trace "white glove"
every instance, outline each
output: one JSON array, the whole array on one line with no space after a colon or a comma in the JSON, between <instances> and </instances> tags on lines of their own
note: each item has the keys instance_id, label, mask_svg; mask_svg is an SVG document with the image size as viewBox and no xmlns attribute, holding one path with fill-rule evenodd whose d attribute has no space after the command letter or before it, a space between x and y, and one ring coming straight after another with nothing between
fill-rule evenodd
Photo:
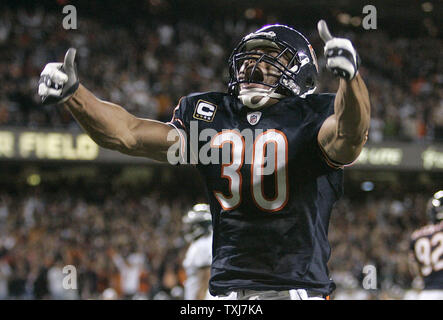
<instances>
[{"instance_id":1,"label":"white glove","mask_svg":"<svg viewBox=\"0 0 443 320\"><path fill-rule=\"evenodd\" d=\"M79 86L79 82L74 61L76 50L70 47L65 56L64 63L48 63L43 70L39 81L38 92L39 96L41 96L43 104L56 104L64 102L69 99Z\"/></svg>"},{"instance_id":2,"label":"white glove","mask_svg":"<svg viewBox=\"0 0 443 320\"><path fill-rule=\"evenodd\" d=\"M324 49L324 53L327 60L326 67L334 73L334 75L341 77L347 80L353 79L357 73L360 63L360 59L350 40L343 38L339 38L333 37L330 33L326 23L324 20L320 20L317 25L319 34L321 38L325 43Z\"/></svg>"}]
</instances>

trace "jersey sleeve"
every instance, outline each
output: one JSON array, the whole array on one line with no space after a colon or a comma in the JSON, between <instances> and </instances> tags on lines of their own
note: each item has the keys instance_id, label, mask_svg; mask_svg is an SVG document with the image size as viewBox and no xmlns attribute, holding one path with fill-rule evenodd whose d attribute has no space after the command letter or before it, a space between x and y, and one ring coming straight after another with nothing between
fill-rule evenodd
<instances>
[{"instance_id":1,"label":"jersey sleeve","mask_svg":"<svg viewBox=\"0 0 443 320\"><path fill-rule=\"evenodd\" d=\"M172 119L166 124L168 124L176 129L180 138L181 143L180 144L181 164L186 164L197 165L198 163L199 144L198 137L200 128L198 124L198 120L213 122L208 120L210 117L215 115L216 106L211 101L215 100L218 97L208 92L204 93L196 92L181 98L173 112ZM215 110L204 110L205 106L215 106ZM201 105L203 110L198 109ZM174 140L177 140L175 136Z\"/></svg>"},{"instance_id":2,"label":"jersey sleeve","mask_svg":"<svg viewBox=\"0 0 443 320\"><path fill-rule=\"evenodd\" d=\"M174 108L171 120L166 123L176 129L175 134L179 136L178 149L179 147L179 158L176 164L189 163L189 159L187 150L189 150L189 138L190 118L189 114L191 108L189 100L187 97L182 97L179 101L176 107Z\"/></svg>"},{"instance_id":3,"label":"jersey sleeve","mask_svg":"<svg viewBox=\"0 0 443 320\"><path fill-rule=\"evenodd\" d=\"M309 139L307 152L305 153L307 156L305 160L312 172L316 175L321 175L338 170L343 169L344 165L331 160L318 142L318 134L325 120L334 113L334 106L335 94L325 94L313 101L309 102L313 110L310 116L310 120L308 122L308 132L309 130L308 139Z\"/></svg>"},{"instance_id":4,"label":"jersey sleeve","mask_svg":"<svg viewBox=\"0 0 443 320\"><path fill-rule=\"evenodd\" d=\"M171 120L167 123L173 126L181 129L185 131L187 131L189 127L189 120L187 116L188 104L187 99L186 97L182 97L179 101L176 107L174 108Z\"/></svg>"}]
</instances>

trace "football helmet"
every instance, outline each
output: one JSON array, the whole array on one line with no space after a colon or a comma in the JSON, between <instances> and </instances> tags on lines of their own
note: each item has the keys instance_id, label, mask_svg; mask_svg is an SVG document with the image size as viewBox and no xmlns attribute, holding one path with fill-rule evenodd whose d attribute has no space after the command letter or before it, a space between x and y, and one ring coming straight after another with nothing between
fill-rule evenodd
<instances>
[{"instance_id":1,"label":"football helmet","mask_svg":"<svg viewBox=\"0 0 443 320\"><path fill-rule=\"evenodd\" d=\"M310 43L302 34L289 26L275 24L266 26L244 37L233 51L229 59L230 78L228 92L238 97L246 106L253 109L262 107L271 98L279 99L293 95L303 97L314 92L317 86L318 70L316 55ZM277 70L276 80L273 84L263 81L264 76L258 67L259 63L267 63ZM247 76L240 76L240 70L246 61L253 61L247 72ZM262 85L258 88L240 89L242 83L253 83ZM274 55L261 51L257 51L257 48L271 48L278 53Z\"/></svg>"},{"instance_id":2,"label":"football helmet","mask_svg":"<svg viewBox=\"0 0 443 320\"><path fill-rule=\"evenodd\" d=\"M427 213L432 223L437 223L441 221L443 221L443 190L439 190L441 191L436 192L430 200L429 200L427 208Z\"/></svg>"},{"instance_id":3,"label":"football helmet","mask_svg":"<svg viewBox=\"0 0 443 320\"><path fill-rule=\"evenodd\" d=\"M186 241L191 242L195 240L204 235L209 234L212 230L212 216L210 212L210 208L208 204L199 203L199 204L194 205L192 209L182 218L184 235Z\"/></svg>"}]
</instances>

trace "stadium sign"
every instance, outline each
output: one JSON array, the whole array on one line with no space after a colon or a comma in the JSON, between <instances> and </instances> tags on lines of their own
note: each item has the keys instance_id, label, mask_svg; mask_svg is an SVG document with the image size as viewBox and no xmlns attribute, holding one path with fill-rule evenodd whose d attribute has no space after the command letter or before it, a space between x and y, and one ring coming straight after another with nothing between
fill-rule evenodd
<instances>
[{"instance_id":1,"label":"stadium sign","mask_svg":"<svg viewBox=\"0 0 443 320\"><path fill-rule=\"evenodd\" d=\"M403 150L400 148L378 147L364 147L356 163L360 165L369 164L375 166L383 165L386 166L396 166L401 165L403 158Z\"/></svg>"},{"instance_id":2,"label":"stadium sign","mask_svg":"<svg viewBox=\"0 0 443 320\"><path fill-rule=\"evenodd\" d=\"M363 149L359 157L351 167L351 168L362 169L386 169L409 170L428 171L443 170L443 145L418 143L403 143L400 142L396 143L367 144Z\"/></svg>"},{"instance_id":3,"label":"stadium sign","mask_svg":"<svg viewBox=\"0 0 443 320\"><path fill-rule=\"evenodd\" d=\"M438 169L443 170L443 149L438 150L437 148L433 147L428 147L421 155L424 169L429 170L434 169Z\"/></svg>"},{"instance_id":4,"label":"stadium sign","mask_svg":"<svg viewBox=\"0 0 443 320\"><path fill-rule=\"evenodd\" d=\"M99 155L99 147L85 134L76 134L60 132L24 131L10 131L0 130L0 158L18 160L16 159L51 160L96 160Z\"/></svg>"},{"instance_id":5,"label":"stadium sign","mask_svg":"<svg viewBox=\"0 0 443 320\"><path fill-rule=\"evenodd\" d=\"M85 133L65 130L37 130L3 127L0 131L0 161L35 161L94 162L124 164L149 163L155 162L145 158L128 156L115 151L105 149L100 147ZM418 143L394 143L366 144L359 157L349 169L378 170L376 169L392 170L443 171L443 145Z\"/></svg>"},{"instance_id":6,"label":"stadium sign","mask_svg":"<svg viewBox=\"0 0 443 320\"><path fill-rule=\"evenodd\" d=\"M17 128L4 127L0 129L0 161L30 161L34 162L45 161L84 162L133 163L147 163L152 162L148 159L139 157L132 157L110 150L99 147L88 135L82 132L76 132L65 130L47 130L39 129L33 130Z\"/></svg>"}]
</instances>

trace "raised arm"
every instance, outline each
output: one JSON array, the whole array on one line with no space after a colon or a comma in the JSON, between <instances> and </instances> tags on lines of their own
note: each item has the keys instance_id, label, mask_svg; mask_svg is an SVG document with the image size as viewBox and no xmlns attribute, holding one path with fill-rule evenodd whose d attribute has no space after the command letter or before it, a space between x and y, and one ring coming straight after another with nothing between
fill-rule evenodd
<instances>
[{"instance_id":1,"label":"raised arm","mask_svg":"<svg viewBox=\"0 0 443 320\"><path fill-rule=\"evenodd\" d=\"M359 60L358 56L350 41L346 39L337 38L333 38L330 34L325 22L321 20L318 25L320 36L325 42L325 53L327 60L327 68L331 70L334 74L340 77L340 82L334 103L334 114L327 118L320 129L318 136L318 142L330 160L339 164L348 164L357 159L367 139L370 122L370 102L367 88L363 80L358 72Z\"/></svg>"},{"instance_id":2,"label":"raised arm","mask_svg":"<svg viewBox=\"0 0 443 320\"><path fill-rule=\"evenodd\" d=\"M359 155L367 139L370 120L370 106L368 92L361 76L358 75L349 81L340 78L340 84L336 96L334 104L334 114L329 117L323 124L318 135L318 141L328 156L331 160L340 164L348 164L354 161Z\"/></svg>"},{"instance_id":3,"label":"raised arm","mask_svg":"<svg viewBox=\"0 0 443 320\"><path fill-rule=\"evenodd\" d=\"M176 130L167 124L155 120L143 119L133 116L120 106L99 99L87 89L79 83L74 63L75 55L75 49L70 48L67 52L64 63L49 63L42 72L39 88L39 94L42 98L44 103L61 103L68 108L74 117L82 127L97 144L105 148L116 150L126 154L137 156L143 156L160 161L167 161L167 154L169 147L175 143L174 139L167 140L170 130Z\"/></svg>"}]
</instances>

